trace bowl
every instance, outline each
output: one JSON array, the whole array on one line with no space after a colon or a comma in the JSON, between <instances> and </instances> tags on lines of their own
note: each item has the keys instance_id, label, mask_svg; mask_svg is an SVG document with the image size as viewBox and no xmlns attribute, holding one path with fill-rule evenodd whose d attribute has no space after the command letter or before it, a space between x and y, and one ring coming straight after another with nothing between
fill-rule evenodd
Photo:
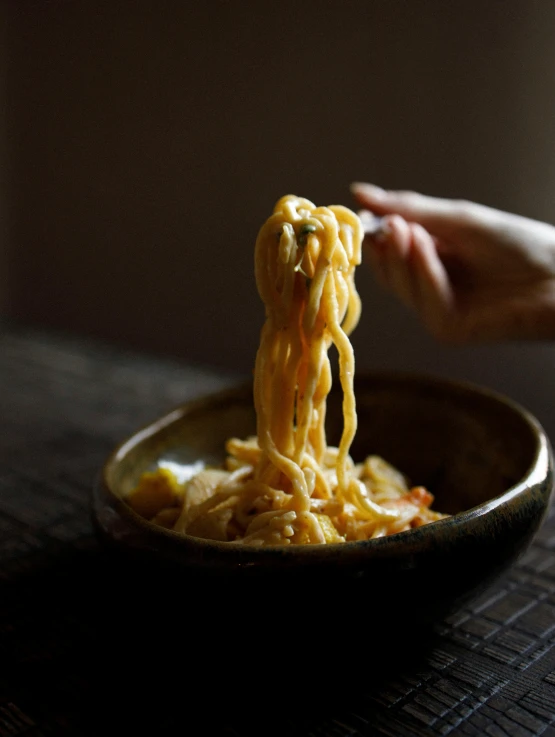
<instances>
[{"instance_id":1,"label":"bowl","mask_svg":"<svg viewBox=\"0 0 555 737\"><path fill-rule=\"evenodd\" d=\"M92 511L97 532L126 568L121 580L129 576L147 599L171 605L199 612L236 612L239 617L282 616L284 623L302 615L304 622L360 622L383 629L393 623L435 621L482 591L528 547L548 509L553 483L552 451L547 435L533 415L513 400L480 386L426 375L378 372L356 375L358 429L351 453L356 461L371 453L380 455L408 476L413 484L426 486L435 496L434 508L451 516L425 526L378 539L336 544L257 548L210 541L165 530L139 517L123 500L143 472L155 468L158 462L219 464L224 458L224 441L230 437L243 438L256 432L251 382L190 401L130 436L107 458L93 492ZM336 381L328 398L327 425L328 443L337 444L342 425L340 392Z\"/></svg>"}]
</instances>

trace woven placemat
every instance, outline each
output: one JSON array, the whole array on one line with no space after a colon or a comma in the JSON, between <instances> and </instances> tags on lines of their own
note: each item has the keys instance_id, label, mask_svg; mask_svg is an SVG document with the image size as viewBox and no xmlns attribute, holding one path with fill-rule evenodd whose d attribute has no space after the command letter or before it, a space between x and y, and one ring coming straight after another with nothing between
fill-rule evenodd
<instances>
[{"instance_id":1,"label":"woven placemat","mask_svg":"<svg viewBox=\"0 0 555 737\"><path fill-rule=\"evenodd\" d=\"M90 342L31 331L5 328L0 338L0 597L0 736L145 734L334 736L387 735L394 737L440 735L555 737L555 519L550 515L528 552L508 572L476 600L436 626L418 653L390 673L373 673L372 653L356 633L341 633L340 647L360 649L360 675L337 670L313 673L306 662L307 698L288 699L288 683L267 690L251 687L265 678L243 634L226 630L224 621L215 636L221 639L221 657L199 667L203 651L181 612L169 611L155 631L133 632L133 609L122 600L122 571L110 552L102 548L92 532L89 507L91 487L109 450L130 432L191 397L228 385L236 378L180 363L147 358ZM252 660L237 689L235 665L242 656ZM162 668L148 654L164 652L172 668ZM185 655L171 658L177 642L186 644ZM131 648L122 631L138 638L138 648ZM354 682L357 688L341 688L341 684Z\"/></svg>"}]
</instances>

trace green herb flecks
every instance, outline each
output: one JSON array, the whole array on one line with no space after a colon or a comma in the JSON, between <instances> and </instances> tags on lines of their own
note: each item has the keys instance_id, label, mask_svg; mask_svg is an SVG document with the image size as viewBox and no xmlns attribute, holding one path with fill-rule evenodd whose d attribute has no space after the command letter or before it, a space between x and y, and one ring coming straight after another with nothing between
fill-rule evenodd
<instances>
[{"instance_id":1,"label":"green herb flecks","mask_svg":"<svg viewBox=\"0 0 555 737\"><path fill-rule=\"evenodd\" d=\"M304 223L299 229L298 242L299 245L304 246L306 245L307 239L309 234L316 232L316 226L312 224L308 223Z\"/></svg>"}]
</instances>

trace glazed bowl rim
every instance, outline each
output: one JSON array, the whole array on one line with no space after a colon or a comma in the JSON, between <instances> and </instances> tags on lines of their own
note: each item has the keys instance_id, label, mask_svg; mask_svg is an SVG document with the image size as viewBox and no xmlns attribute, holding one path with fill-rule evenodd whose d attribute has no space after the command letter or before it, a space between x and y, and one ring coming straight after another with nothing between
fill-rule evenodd
<instances>
[{"instance_id":1,"label":"glazed bowl rim","mask_svg":"<svg viewBox=\"0 0 555 737\"><path fill-rule=\"evenodd\" d=\"M234 397L242 397L252 386L252 381L235 382L221 389L205 393L184 402L159 417L137 429L115 446L103 463L96 486L100 486L117 508L117 512L140 531L156 536L180 547L193 547L198 550L215 551L229 554L232 559L238 550L261 561L275 557L290 556L306 559L335 556L340 550L343 556L364 550L385 554L389 551L399 553L417 542L431 544L447 537L453 528L466 527L479 518L492 514L501 507L523 496L548 476L553 464L553 452L548 436L538 419L520 403L500 392L465 379L452 379L424 372L385 370L367 370L356 373L355 382L363 380L380 380L436 386L445 389L466 392L506 406L529 426L535 438L534 458L526 471L518 481L502 493L471 508L417 528L374 539L317 545L267 546L243 546L233 542L209 540L163 528L141 517L112 489L108 479L111 470L132 448L198 409L207 401L219 403ZM98 494L95 487L93 498Z\"/></svg>"}]
</instances>

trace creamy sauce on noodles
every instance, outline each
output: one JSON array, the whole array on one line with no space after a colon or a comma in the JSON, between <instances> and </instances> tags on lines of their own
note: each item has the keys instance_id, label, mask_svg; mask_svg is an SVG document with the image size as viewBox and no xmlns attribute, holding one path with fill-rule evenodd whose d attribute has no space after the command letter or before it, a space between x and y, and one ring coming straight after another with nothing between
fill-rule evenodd
<instances>
[{"instance_id":1,"label":"creamy sauce on noodles","mask_svg":"<svg viewBox=\"0 0 555 737\"><path fill-rule=\"evenodd\" d=\"M254 369L254 401L257 419L257 436L245 439L230 438L226 445L227 456L223 467L200 470L189 479L179 479L168 467L143 475L127 500L131 506L150 521L176 531L205 538L253 546L338 543L383 536L424 524L444 516L429 509L434 498L424 487L412 487L400 472L375 455L356 465L349 452L357 427L354 387L355 359L349 336L358 322L362 306L354 282L355 268L361 261L362 225L357 215L345 206L318 207L304 198L288 195L278 201L271 215L261 228L255 244L255 274L257 287L266 310ZM326 401L333 382L328 350L334 345L337 350L342 393L343 429L338 448L328 446L325 431Z\"/></svg>"}]
</instances>

